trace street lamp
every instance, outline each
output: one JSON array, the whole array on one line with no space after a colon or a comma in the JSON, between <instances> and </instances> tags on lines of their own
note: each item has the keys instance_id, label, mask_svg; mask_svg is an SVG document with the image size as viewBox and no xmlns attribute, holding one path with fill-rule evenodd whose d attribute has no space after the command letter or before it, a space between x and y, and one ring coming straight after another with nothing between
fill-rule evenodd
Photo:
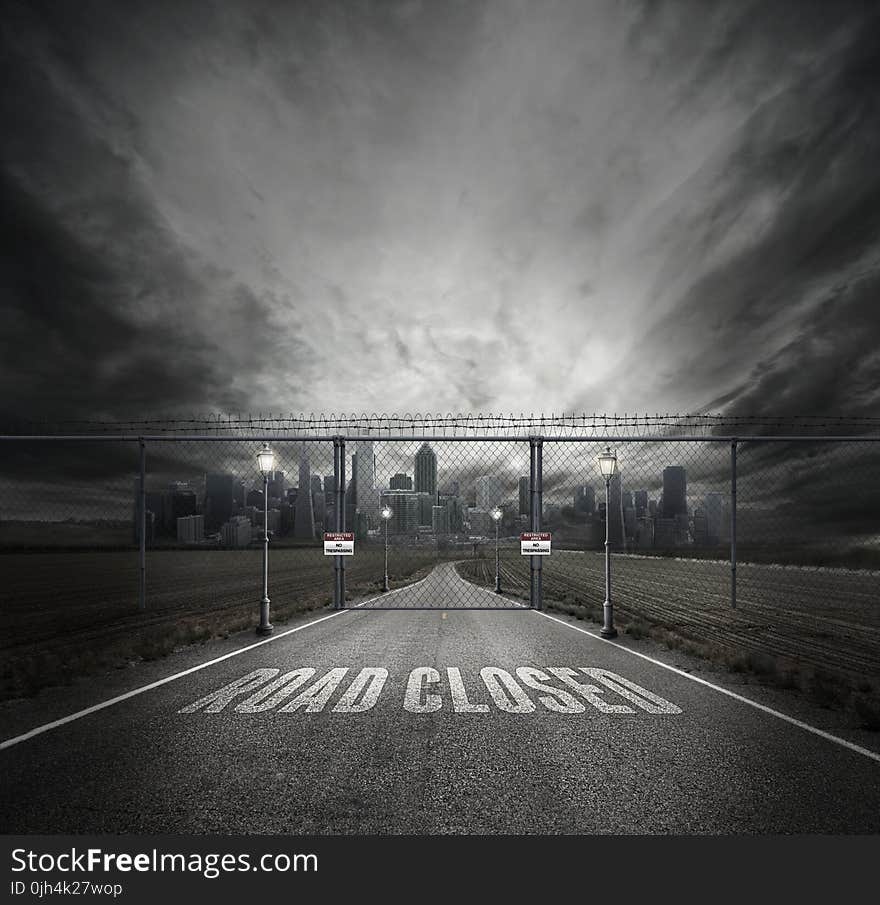
<instances>
[{"instance_id":1,"label":"street lamp","mask_svg":"<svg viewBox=\"0 0 880 905\"><path fill-rule=\"evenodd\" d=\"M388 566L388 524L393 515L393 510L387 505L382 508L380 513L384 523L384 571L383 592L389 591Z\"/></svg>"},{"instance_id":2,"label":"street lamp","mask_svg":"<svg viewBox=\"0 0 880 905\"><path fill-rule=\"evenodd\" d=\"M610 448L606 446L606 450L597 457L600 472L605 481L606 489L606 501L605 516L606 526L605 549L605 586L606 590L603 608L604 621L600 634L603 638L614 638L618 634L613 623L613 607L611 599L610 531L610 483L612 478L617 472L617 456Z\"/></svg>"},{"instance_id":3,"label":"street lamp","mask_svg":"<svg viewBox=\"0 0 880 905\"><path fill-rule=\"evenodd\" d=\"M499 523L503 515L502 511L497 505L490 513L491 518L495 521L495 593L501 593L499 558Z\"/></svg>"},{"instance_id":4,"label":"street lamp","mask_svg":"<svg viewBox=\"0 0 880 905\"><path fill-rule=\"evenodd\" d=\"M257 460L258 468L264 479L264 527L263 550L263 593L260 610L260 621L256 631L258 635L270 635L273 631L273 627L269 621L268 570L268 488L269 474L274 471L275 456L267 443L257 454Z\"/></svg>"}]
</instances>

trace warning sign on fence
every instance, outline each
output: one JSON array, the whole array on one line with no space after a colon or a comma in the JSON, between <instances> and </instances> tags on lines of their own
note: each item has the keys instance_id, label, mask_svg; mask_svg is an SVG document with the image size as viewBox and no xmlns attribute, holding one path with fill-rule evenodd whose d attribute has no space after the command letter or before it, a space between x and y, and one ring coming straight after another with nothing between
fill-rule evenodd
<instances>
[{"instance_id":1,"label":"warning sign on fence","mask_svg":"<svg viewBox=\"0 0 880 905\"><path fill-rule=\"evenodd\" d=\"M528 532L521 534L521 555L551 555L551 532Z\"/></svg>"},{"instance_id":2,"label":"warning sign on fence","mask_svg":"<svg viewBox=\"0 0 880 905\"><path fill-rule=\"evenodd\" d=\"M324 555L354 555L354 534L351 532L326 532L324 535Z\"/></svg>"}]
</instances>

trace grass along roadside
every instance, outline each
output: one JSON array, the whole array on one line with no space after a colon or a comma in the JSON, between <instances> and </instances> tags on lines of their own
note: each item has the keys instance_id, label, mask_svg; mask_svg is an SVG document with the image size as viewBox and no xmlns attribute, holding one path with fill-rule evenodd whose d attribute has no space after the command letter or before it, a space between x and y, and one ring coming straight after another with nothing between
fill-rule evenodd
<instances>
[{"instance_id":1,"label":"grass along roadside","mask_svg":"<svg viewBox=\"0 0 880 905\"><path fill-rule=\"evenodd\" d=\"M0 701L32 696L47 687L70 685L77 679L115 669L125 669L138 662L158 660L179 649L255 628L259 617L259 592L256 586L241 590L235 582L235 571L206 581L205 575L191 574L189 592L162 600L155 594L155 608L140 612L131 602L114 602L103 607L77 608L73 597L65 613L52 608L65 593L54 581L59 572L45 572L45 591L41 594L31 587L23 588L38 602L46 600L42 622L8 616L0 658ZM332 603L332 568L320 557L320 574L305 573L274 583L270 574L271 621L277 627L305 613L327 609ZM347 603L382 593L381 566L363 559L356 568L347 570ZM391 587L403 586L424 577L434 564L415 556L409 562L397 565L391 577ZM63 629L53 634L46 630L64 618ZM101 581L97 581L94 596L100 595Z\"/></svg>"},{"instance_id":2,"label":"grass along roadside","mask_svg":"<svg viewBox=\"0 0 880 905\"><path fill-rule=\"evenodd\" d=\"M859 679L846 672L806 665L796 658L782 656L755 648L739 649L700 634L690 626L685 629L645 613L632 612L635 604L628 602L629 612L615 608L615 625L621 634L634 639L648 639L670 650L679 651L706 661L756 684L790 690L803 694L821 706L848 714L858 728L880 732L880 688L868 679ZM544 580L544 602L546 610L563 613L594 625L597 633L603 622L602 602L599 598L575 590L556 587ZM465 579L484 586L494 581L494 561L476 558L457 565L458 572ZM502 567L502 585L506 594L528 602L529 595L520 570Z\"/></svg>"}]
</instances>

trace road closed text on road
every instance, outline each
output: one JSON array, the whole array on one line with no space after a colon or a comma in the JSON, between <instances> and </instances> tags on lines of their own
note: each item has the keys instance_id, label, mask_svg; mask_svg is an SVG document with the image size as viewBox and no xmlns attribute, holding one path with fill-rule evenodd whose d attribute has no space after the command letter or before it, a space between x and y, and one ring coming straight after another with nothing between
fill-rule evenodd
<instances>
[{"instance_id":1,"label":"road closed text on road","mask_svg":"<svg viewBox=\"0 0 880 905\"><path fill-rule=\"evenodd\" d=\"M512 671L495 666L485 666L475 675L465 676L458 667L448 667L443 671L426 665L410 670L398 687L397 699L405 713L422 714L446 711L458 714L486 714L492 711L521 715L544 711L560 714L602 713L607 714L681 714L681 708L629 679L605 669L593 667L519 667ZM180 709L178 713L217 713L228 709L241 714L280 713L363 713L374 708L391 683L389 670L383 667L335 667L320 673L314 667L300 667L285 671L275 667L256 669Z\"/></svg>"}]
</instances>

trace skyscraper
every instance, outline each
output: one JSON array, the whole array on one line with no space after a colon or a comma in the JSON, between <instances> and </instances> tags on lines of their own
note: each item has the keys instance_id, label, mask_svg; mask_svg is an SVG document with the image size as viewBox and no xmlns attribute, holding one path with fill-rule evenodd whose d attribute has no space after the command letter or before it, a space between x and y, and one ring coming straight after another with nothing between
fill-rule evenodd
<instances>
[{"instance_id":1,"label":"skyscraper","mask_svg":"<svg viewBox=\"0 0 880 905\"><path fill-rule=\"evenodd\" d=\"M396 473L391 478L389 484L389 488L393 490L412 490L413 486L412 478L408 475L404 473Z\"/></svg>"},{"instance_id":2,"label":"skyscraper","mask_svg":"<svg viewBox=\"0 0 880 905\"><path fill-rule=\"evenodd\" d=\"M663 518L669 519L679 516L687 516L686 489L687 485L685 468L681 466L667 466L663 472Z\"/></svg>"},{"instance_id":3,"label":"skyscraper","mask_svg":"<svg viewBox=\"0 0 880 905\"><path fill-rule=\"evenodd\" d=\"M308 455L305 442L303 442L300 449L299 462L299 472L298 493L296 498L294 516L294 537L301 539L313 539L315 530L314 511L312 501L310 471Z\"/></svg>"},{"instance_id":4,"label":"skyscraper","mask_svg":"<svg viewBox=\"0 0 880 905\"><path fill-rule=\"evenodd\" d=\"M522 476L519 478L518 509L519 515L529 515L530 511L530 480L529 476Z\"/></svg>"},{"instance_id":5,"label":"skyscraper","mask_svg":"<svg viewBox=\"0 0 880 905\"><path fill-rule=\"evenodd\" d=\"M414 491L435 494L437 489L437 462L436 455L429 444L425 441L416 454L414 474L415 474Z\"/></svg>"},{"instance_id":6,"label":"skyscraper","mask_svg":"<svg viewBox=\"0 0 880 905\"><path fill-rule=\"evenodd\" d=\"M637 518L642 518L646 516L648 508L648 494L647 490L637 490L634 494L634 502Z\"/></svg>"},{"instance_id":7,"label":"skyscraper","mask_svg":"<svg viewBox=\"0 0 880 905\"><path fill-rule=\"evenodd\" d=\"M724 534L723 528L725 523L724 518L724 510L725 498L723 494L718 492L710 492L706 494L704 503L707 521L707 542L711 544L718 544L721 540Z\"/></svg>"},{"instance_id":8,"label":"skyscraper","mask_svg":"<svg viewBox=\"0 0 880 905\"><path fill-rule=\"evenodd\" d=\"M450 519L449 517L450 511L448 507L444 505L437 505L432 507L432 526L434 535L445 535L450 533Z\"/></svg>"},{"instance_id":9,"label":"skyscraper","mask_svg":"<svg viewBox=\"0 0 880 905\"><path fill-rule=\"evenodd\" d=\"M435 495L427 493L418 493L418 525L423 526L428 526L432 525L432 510L434 505L437 501Z\"/></svg>"},{"instance_id":10,"label":"skyscraper","mask_svg":"<svg viewBox=\"0 0 880 905\"><path fill-rule=\"evenodd\" d=\"M580 485L576 487L574 497L574 507L576 514L583 515L593 514L595 510L595 489L590 485Z\"/></svg>"},{"instance_id":11,"label":"skyscraper","mask_svg":"<svg viewBox=\"0 0 880 905\"><path fill-rule=\"evenodd\" d=\"M502 493L501 481L499 477L488 475L480 476L475 479L475 494L476 508L480 509L489 510L502 503L501 495Z\"/></svg>"},{"instance_id":12,"label":"skyscraper","mask_svg":"<svg viewBox=\"0 0 880 905\"><path fill-rule=\"evenodd\" d=\"M234 475L225 473L208 473L205 477L205 500L204 505L205 529L209 531L216 531L226 522L231 519L233 510L233 502L236 480Z\"/></svg>"},{"instance_id":13,"label":"skyscraper","mask_svg":"<svg viewBox=\"0 0 880 905\"><path fill-rule=\"evenodd\" d=\"M357 458L357 453L354 453L351 458L351 466L350 477L346 491L346 505L351 506L356 506L358 497L357 492Z\"/></svg>"},{"instance_id":14,"label":"skyscraper","mask_svg":"<svg viewBox=\"0 0 880 905\"><path fill-rule=\"evenodd\" d=\"M609 489L609 509L608 513L609 525L609 540L614 548L625 547L623 501L622 487L620 473L616 472L611 479Z\"/></svg>"},{"instance_id":15,"label":"skyscraper","mask_svg":"<svg viewBox=\"0 0 880 905\"><path fill-rule=\"evenodd\" d=\"M392 516L388 523L388 531L392 534L406 534L411 535L417 533L419 518L419 495L413 491L394 490L396 491L386 491L382 496L392 510Z\"/></svg>"},{"instance_id":16,"label":"skyscraper","mask_svg":"<svg viewBox=\"0 0 880 905\"><path fill-rule=\"evenodd\" d=\"M277 470L270 474L268 484L268 494L270 499L279 499L284 498L286 481L285 480L285 472L282 470Z\"/></svg>"},{"instance_id":17,"label":"skyscraper","mask_svg":"<svg viewBox=\"0 0 880 905\"><path fill-rule=\"evenodd\" d=\"M353 457L353 475L355 482L357 496L356 501L357 509L365 515L371 527L377 526L379 521L380 497L380 492L376 487L375 455L372 440L360 440L355 442L355 453Z\"/></svg>"}]
</instances>

